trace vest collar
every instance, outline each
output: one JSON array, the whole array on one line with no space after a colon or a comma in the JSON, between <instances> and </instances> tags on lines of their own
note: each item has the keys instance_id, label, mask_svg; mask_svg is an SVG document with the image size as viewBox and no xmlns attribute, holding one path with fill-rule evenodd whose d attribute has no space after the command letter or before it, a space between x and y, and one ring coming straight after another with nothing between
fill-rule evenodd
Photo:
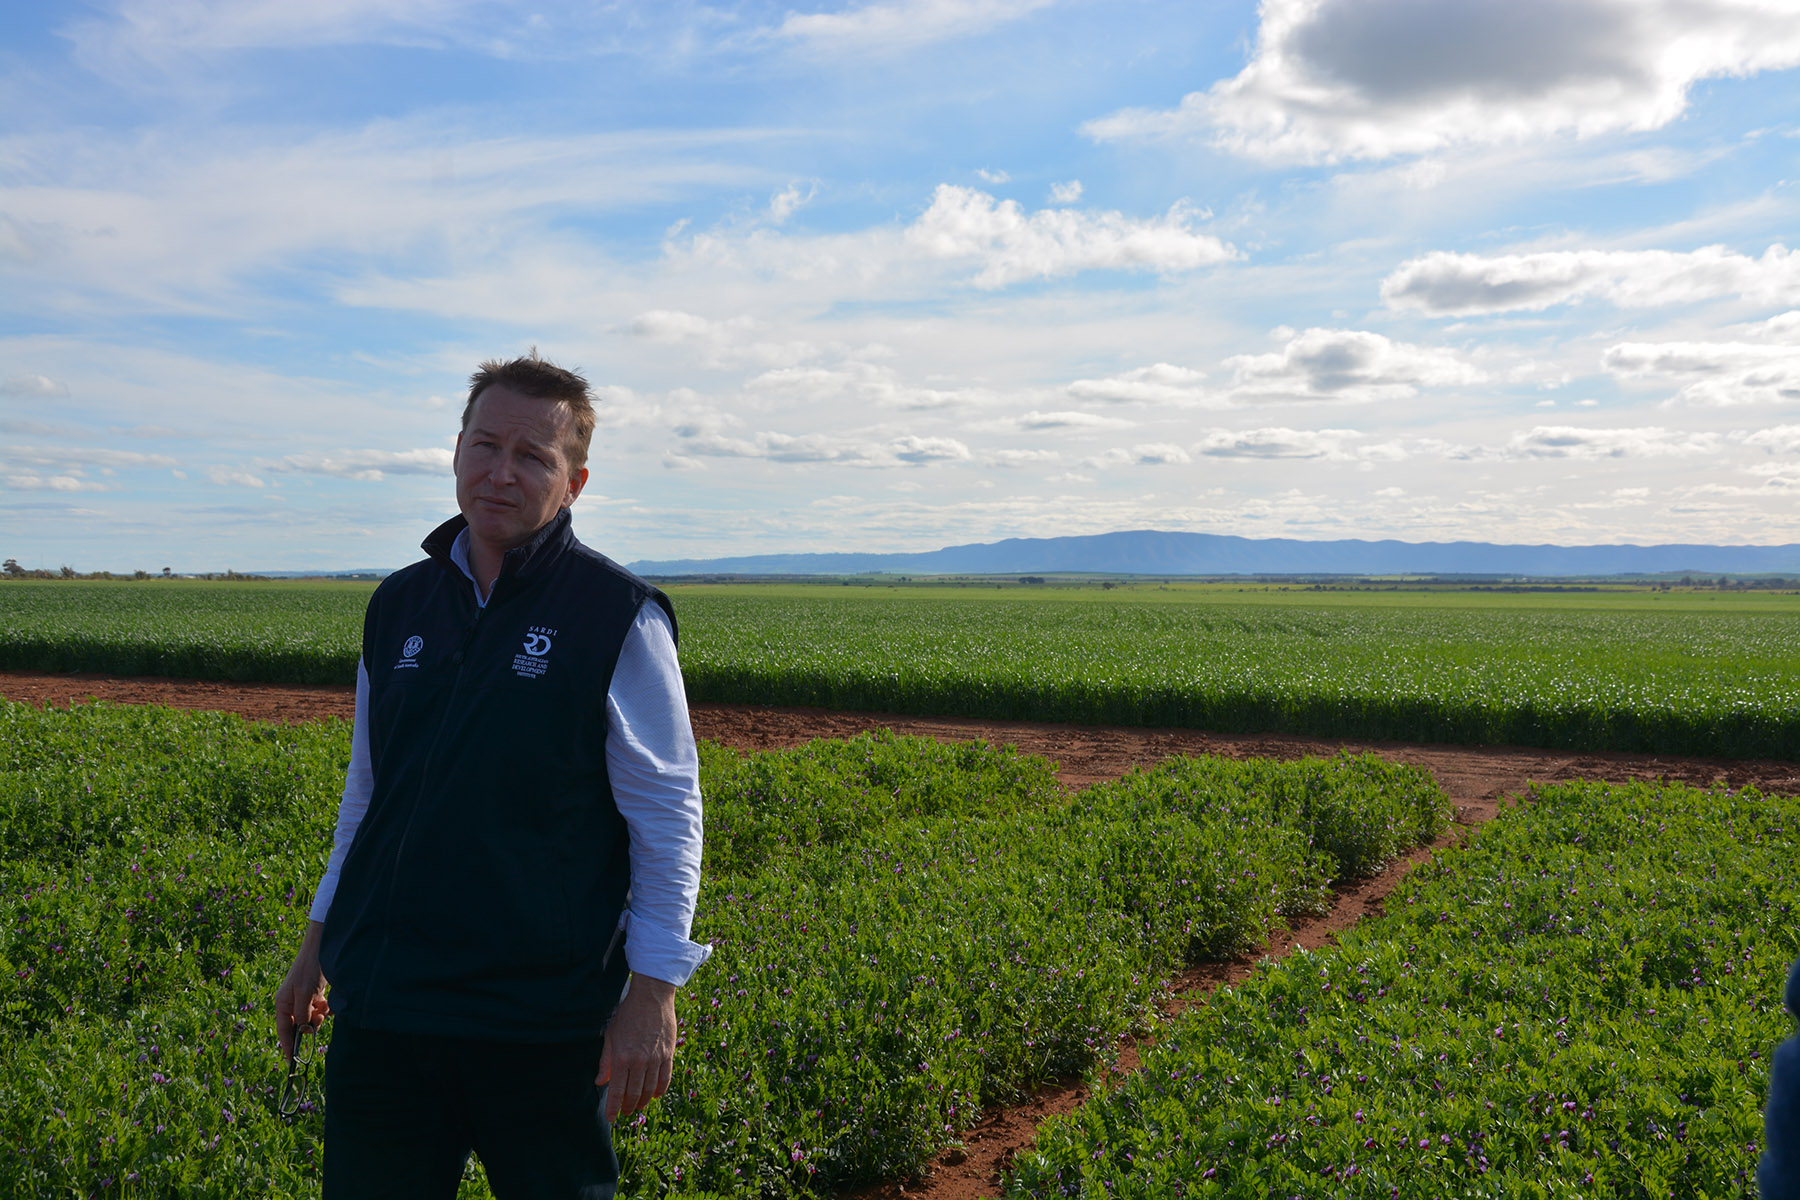
<instances>
[{"instance_id":1,"label":"vest collar","mask_svg":"<svg viewBox=\"0 0 1800 1200\"><path fill-rule=\"evenodd\" d=\"M498 593L502 587L524 582L545 571L567 549L575 543L569 508L563 508L526 542L505 552L493 592ZM467 519L459 513L432 531L421 544L426 553L444 569L461 577L462 572L451 557L451 548L457 537L467 526Z\"/></svg>"}]
</instances>

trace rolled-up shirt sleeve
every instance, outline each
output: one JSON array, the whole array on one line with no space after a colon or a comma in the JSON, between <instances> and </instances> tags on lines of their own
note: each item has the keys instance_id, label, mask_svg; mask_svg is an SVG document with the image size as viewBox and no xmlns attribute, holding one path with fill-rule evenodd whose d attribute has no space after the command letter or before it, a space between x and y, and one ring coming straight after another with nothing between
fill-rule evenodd
<instances>
[{"instance_id":1,"label":"rolled-up shirt sleeve","mask_svg":"<svg viewBox=\"0 0 1800 1200\"><path fill-rule=\"evenodd\" d=\"M625 922L627 963L633 972L683 986L711 954L711 947L691 941L690 933L700 880L702 815L698 760L670 622L659 604L646 602L626 638L615 667L607 700L608 727L605 753L614 800L629 829L632 882Z\"/></svg>"},{"instance_id":2,"label":"rolled-up shirt sleeve","mask_svg":"<svg viewBox=\"0 0 1800 1200\"><path fill-rule=\"evenodd\" d=\"M369 695L369 678L364 664L359 660L357 677L351 758L339 804L333 847L326 869L316 889L309 916L313 921L324 921L331 905L344 859L368 806L373 787L373 778L366 717Z\"/></svg>"}]
</instances>

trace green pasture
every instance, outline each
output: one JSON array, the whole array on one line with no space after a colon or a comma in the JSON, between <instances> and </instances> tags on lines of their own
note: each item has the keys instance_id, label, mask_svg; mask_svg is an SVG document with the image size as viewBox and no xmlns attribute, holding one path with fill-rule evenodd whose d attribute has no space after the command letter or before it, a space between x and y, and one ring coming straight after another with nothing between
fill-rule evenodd
<instances>
[{"instance_id":1,"label":"green pasture","mask_svg":"<svg viewBox=\"0 0 1800 1200\"><path fill-rule=\"evenodd\" d=\"M1048 762L993 747L870 736L751 756L703 745L702 784L708 798L705 875L694 935L716 951L677 1001L686 1040L668 1096L618 1131L627 1195L828 1196L847 1186L907 1176L991 1106L1104 1059L1119 1038L1151 1020L1163 980L1188 961L1243 952L1272 925L1327 904L1332 882L1366 875L1445 829L1450 805L1426 772L1365 757L1287 763L1180 760L1070 797ZM290 1125L272 1111L281 1081L270 999L293 955L328 848L350 739L342 721L263 727L223 714L89 704L60 712L0 703L0 1196L316 1196L322 1117L311 1107ZM464 1197L488 1194L473 1170Z\"/></svg>"},{"instance_id":2,"label":"green pasture","mask_svg":"<svg viewBox=\"0 0 1800 1200\"><path fill-rule=\"evenodd\" d=\"M1770 1052L1795 1026L1779 1009L1783 979L1800 946L1794 920L1800 889L1791 851L1800 826L1800 798L1671 786L1574 783L1545 788L1407 878L1380 916L1360 923L1329 950L1291 956L1167 1023L1139 1073L1079 1111L1040 1128L1035 1151L1020 1155L1007 1196L1163 1200L1168 1197L1394 1197L1665 1200L1710 1197L1754 1200Z\"/></svg>"},{"instance_id":3,"label":"green pasture","mask_svg":"<svg viewBox=\"0 0 1800 1200\"><path fill-rule=\"evenodd\" d=\"M1587 592L1448 591L1437 587L1322 592L1299 585L1157 582L1120 585L893 584L861 580L836 584L683 585L674 588L691 700L799 705L913 714L1310 734L1331 737L1509 744L1790 759L1800 755L1800 596L1787 593L1618 586ZM294 682L348 682L353 675L368 584L300 582L53 582L0 584L0 667Z\"/></svg>"}]
</instances>

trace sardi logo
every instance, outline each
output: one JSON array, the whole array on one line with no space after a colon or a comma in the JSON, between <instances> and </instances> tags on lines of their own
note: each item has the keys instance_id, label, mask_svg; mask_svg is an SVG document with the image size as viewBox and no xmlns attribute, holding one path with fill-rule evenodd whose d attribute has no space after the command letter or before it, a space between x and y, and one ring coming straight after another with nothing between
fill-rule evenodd
<instances>
[{"instance_id":1,"label":"sardi logo","mask_svg":"<svg viewBox=\"0 0 1800 1200\"><path fill-rule=\"evenodd\" d=\"M403 646L403 654L401 660L395 664L395 669L412 668L417 668L418 664L415 660L422 649L424 644L422 637L418 635L413 635L408 638Z\"/></svg>"},{"instance_id":2,"label":"sardi logo","mask_svg":"<svg viewBox=\"0 0 1800 1200\"><path fill-rule=\"evenodd\" d=\"M530 626L524 639L521 653L515 655L512 664L515 674L524 678L539 678L547 671L547 657L551 650L557 630L545 627Z\"/></svg>"}]
</instances>

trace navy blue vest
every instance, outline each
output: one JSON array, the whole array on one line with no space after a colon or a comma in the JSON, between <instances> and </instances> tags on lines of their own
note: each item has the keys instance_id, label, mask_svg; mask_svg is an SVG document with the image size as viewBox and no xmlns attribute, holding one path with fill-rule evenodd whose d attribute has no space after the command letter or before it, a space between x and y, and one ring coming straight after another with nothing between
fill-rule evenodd
<instances>
[{"instance_id":1,"label":"navy blue vest","mask_svg":"<svg viewBox=\"0 0 1800 1200\"><path fill-rule=\"evenodd\" d=\"M366 609L362 654L370 685L366 716L374 781L370 804L346 856L325 925L321 958L334 1012L359 1025L410 1032L534 1041L566 1040L598 1033L610 1019L627 974L617 926L630 883L627 828L613 800L605 762L606 696L621 646L643 603L654 599L674 618L668 598L644 581L575 540L565 509L526 544L508 551L486 607L477 606L469 580L448 555L465 522L460 516L436 529L423 544L430 557L383 580Z\"/></svg>"}]
</instances>

